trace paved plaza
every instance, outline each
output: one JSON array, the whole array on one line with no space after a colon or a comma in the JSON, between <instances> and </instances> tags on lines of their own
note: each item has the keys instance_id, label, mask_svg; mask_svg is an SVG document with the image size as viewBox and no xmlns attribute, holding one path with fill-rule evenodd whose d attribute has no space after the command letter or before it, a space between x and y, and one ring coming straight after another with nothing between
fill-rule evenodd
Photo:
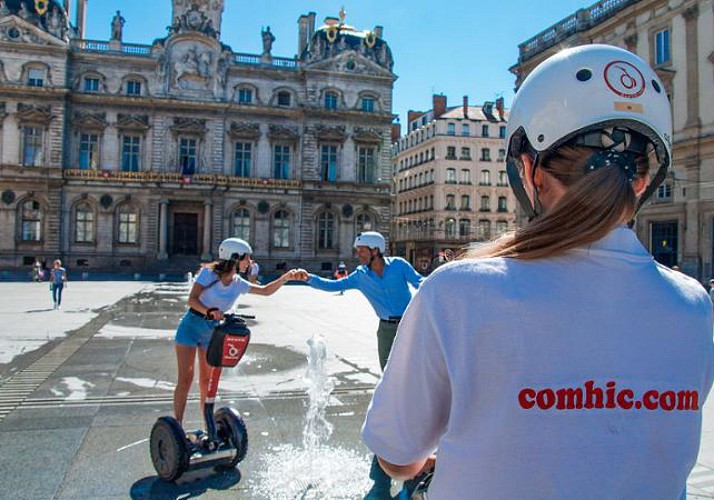
<instances>
[{"instance_id":1,"label":"paved plaza","mask_svg":"<svg viewBox=\"0 0 714 500\"><path fill-rule=\"evenodd\" d=\"M300 498L360 498L368 487L369 452L359 438L359 429L379 373L376 349L376 317L360 293L352 291L341 295L316 291L301 285L285 286L272 297L246 296L240 300L239 312L253 313L251 347L237 368L225 371L220 388L221 402L238 408L246 422L250 442L247 457L236 470L175 485L157 480L150 461L147 437L156 418L172 412L171 398L176 376L172 340L175 326L184 309L189 285L183 283L111 282L70 282L60 311L53 310L46 283L0 283L0 461L0 497L17 499L152 498L186 498L190 497L263 499ZM324 415L334 428L329 438L318 450L306 450L302 443L308 397L306 371L309 340L314 334L324 337L329 355L325 371L335 385ZM689 498L714 498L714 414L711 403L706 403L701 453L688 485ZM202 428L195 391L189 399L186 428Z\"/></svg>"}]
</instances>

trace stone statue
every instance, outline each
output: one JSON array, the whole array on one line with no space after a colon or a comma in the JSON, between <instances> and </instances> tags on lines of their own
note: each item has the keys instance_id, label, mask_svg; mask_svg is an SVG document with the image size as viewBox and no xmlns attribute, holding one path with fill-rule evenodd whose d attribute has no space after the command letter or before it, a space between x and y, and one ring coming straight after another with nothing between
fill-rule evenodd
<instances>
[{"instance_id":1,"label":"stone statue","mask_svg":"<svg viewBox=\"0 0 714 500\"><path fill-rule=\"evenodd\" d=\"M21 2L20 7L18 13L21 18L29 21L33 16L31 12L27 8L26 4L22 3Z\"/></svg>"},{"instance_id":2,"label":"stone statue","mask_svg":"<svg viewBox=\"0 0 714 500\"><path fill-rule=\"evenodd\" d=\"M269 25L265 30L261 30L261 33L263 45L263 56L271 56L272 45L275 40L275 36L271 33Z\"/></svg>"},{"instance_id":3,"label":"stone statue","mask_svg":"<svg viewBox=\"0 0 714 500\"><path fill-rule=\"evenodd\" d=\"M121 41L122 39L123 26L125 23L125 19L121 15L119 10L117 10L116 13L111 22L111 41Z\"/></svg>"},{"instance_id":4,"label":"stone statue","mask_svg":"<svg viewBox=\"0 0 714 500\"><path fill-rule=\"evenodd\" d=\"M3 17L10 14L11 13L4 0L0 0L0 17Z\"/></svg>"},{"instance_id":5,"label":"stone statue","mask_svg":"<svg viewBox=\"0 0 714 500\"><path fill-rule=\"evenodd\" d=\"M52 34L58 38L63 38L63 29L62 20L59 11L59 9L55 7L52 11L51 15L48 18L48 31Z\"/></svg>"}]
</instances>

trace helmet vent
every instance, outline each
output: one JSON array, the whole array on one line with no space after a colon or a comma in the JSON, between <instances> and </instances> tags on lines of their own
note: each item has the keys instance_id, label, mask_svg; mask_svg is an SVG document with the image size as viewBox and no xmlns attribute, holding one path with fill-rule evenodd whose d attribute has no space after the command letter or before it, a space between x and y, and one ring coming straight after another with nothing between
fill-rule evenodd
<instances>
[{"instance_id":1,"label":"helmet vent","mask_svg":"<svg viewBox=\"0 0 714 500\"><path fill-rule=\"evenodd\" d=\"M543 142L545 139L545 138L543 134L539 134L537 138L538 143L539 142Z\"/></svg>"},{"instance_id":2,"label":"helmet vent","mask_svg":"<svg viewBox=\"0 0 714 500\"><path fill-rule=\"evenodd\" d=\"M576 74L576 78L578 81L585 82L591 79L592 78L592 74L591 70L587 69L580 69Z\"/></svg>"},{"instance_id":3,"label":"helmet vent","mask_svg":"<svg viewBox=\"0 0 714 500\"><path fill-rule=\"evenodd\" d=\"M651 82L654 89L657 93L661 93L661 88L657 81L653 79L652 82Z\"/></svg>"}]
</instances>

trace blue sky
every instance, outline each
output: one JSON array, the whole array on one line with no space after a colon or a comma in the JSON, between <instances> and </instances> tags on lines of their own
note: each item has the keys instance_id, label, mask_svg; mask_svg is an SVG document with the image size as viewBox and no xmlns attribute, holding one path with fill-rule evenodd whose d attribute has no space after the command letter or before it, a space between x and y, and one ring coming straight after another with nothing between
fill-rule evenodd
<instances>
[{"instance_id":1,"label":"blue sky","mask_svg":"<svg viewBox=\"0 0 714 500\"><path fill-rule=\"evenodd\" d=\"M347 13L346 22L360 30L380 25L384 27L384 37L391 47L395 61L394 71L399 77L395 84L393 112L399 114L402 124L406 123L406 113L409 109L426 110L431 108L431 93L444 93L449 98L449 105L458 105L465 94L474 105L503 96L508 107L513 99L514 78L507 69L517 61L518 44L581 8L592 5L595 1L571 0L546 1L522 0L485 1L481 0L414 1L398 0L317 0L309 1L287 0L226 0L221 39L235 51L259 54L262 50L260 32L262 27L269 26L276 37L272 52L274 56L293 57L297 50L297 20L300 15L314 10L320 23L327 16L337 16L343 4ZM88 0L86 38L106 41L110 35L110 21L116 10L120 10L125 20L124 42L149 44L156 38L163 37L171 20L171 0Z\"/></svg>"}]
</instances>

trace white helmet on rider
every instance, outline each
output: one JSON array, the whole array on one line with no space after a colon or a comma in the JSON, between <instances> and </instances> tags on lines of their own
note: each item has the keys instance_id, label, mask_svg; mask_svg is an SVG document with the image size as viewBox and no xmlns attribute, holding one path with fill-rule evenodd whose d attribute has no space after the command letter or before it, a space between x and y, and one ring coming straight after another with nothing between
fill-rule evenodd
<instances>
[{"instance_id":1,"label":"white helmet on rider","mask_svg":"<svg viewBox=\"0 0 714 500\"><path fill-rule=\"evenodd\" d=\"M361 246L365 246L371 249L377 248L382 255L385 251L386 247L386 243L385 239L381 233L374 231L365 231L367 232L362 232L357 235L354 242L354 248Z\"/></svg>"},{"instance_id":2,"label":"white helmet on rider","mask_svg":"<svg viewBox=\"0 0 714 500\"><path fill-rule=\"evenodd\" d=\"M229 238L222 241L219 247L218 253L219 259L228 260L243 260L246 255L252 254L251 246L244 240L239 238Z\"/></svg>"},{"instance_id":3,"label":"white helmet on rider","mask_svg":"<svg viewBox=\"0 0 714 500\"><path fill-rule=\"evenodd\" d=\"M625 151L639 156L654 150L659 164L647 188L639 200L637 210L664 179L671 160L672 121L670 104L664 86L654 71L640 58L631 52L614 46L593 44L575 47L559 52L538 65L527 77L516 94L509 117L507 128L507 169L510 182L519 201L530 217L537 215L539 206L534 207L526 195L518 170L521 152L534 153L537 167L538 155L567 143L620 152Z\"/></svg>"}]
</instances>

